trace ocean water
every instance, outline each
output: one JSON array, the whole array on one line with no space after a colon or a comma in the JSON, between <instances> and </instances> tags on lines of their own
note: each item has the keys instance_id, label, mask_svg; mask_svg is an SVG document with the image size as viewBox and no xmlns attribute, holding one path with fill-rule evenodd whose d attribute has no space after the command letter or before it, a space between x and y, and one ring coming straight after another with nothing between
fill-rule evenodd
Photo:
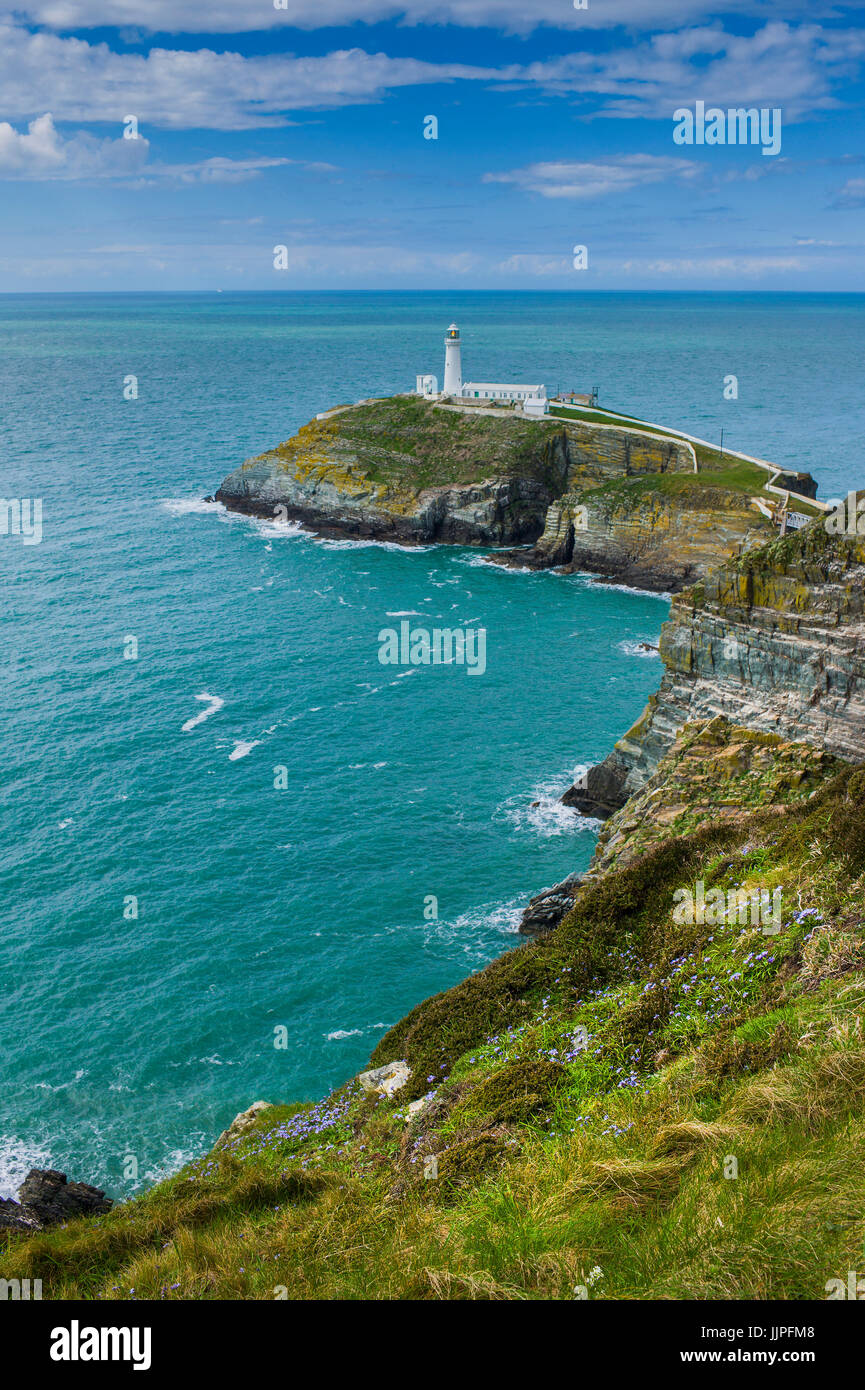
<instances>
[{"instance_id":1,"label":"ocean water","mask_svg":"<svg viewBox=\"0 0 865 1390\"><path fill-rule=\"evenodd\" d=\"M0 725L2 988L0 992L0 1194L9 1195L31 1164L51 1165L125 1196L205 1149L236 1112L253 1101L316 1098L360 1068L383 1032L420 999L451 985L515 944L519 911L531 894L589 863L596 831L556 804L577 766L599 759L639 713L660 675L659 661L638 644L657 641L666 601L574 577L495 570L468 548L421 549L315 540L298 530L233 516L201 501L240 460L288 436L316 412L341 401L412 388L415 371L441 371L443 329L454 317L462 324L466 374L601 390L602 403L704 435L816 473L823 497L862 483L864 298L853 296L467 295L461 294L0 296L1 496L43 499L42 543L0 534L2 718ZM377 633L405 615L424 625L485 627L488 668L381 666ZM722 401L723 376L738 375L739 401ZM137 377L138 399L124 400L124 379Z\"/></svg>"}]
</instances>

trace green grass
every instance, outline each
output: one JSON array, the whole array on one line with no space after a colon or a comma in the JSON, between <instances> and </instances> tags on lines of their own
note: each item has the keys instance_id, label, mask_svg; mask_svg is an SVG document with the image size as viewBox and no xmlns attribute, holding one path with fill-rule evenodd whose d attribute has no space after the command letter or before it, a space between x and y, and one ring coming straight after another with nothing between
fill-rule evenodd
<instances>
[{"instance_id":1,"label":"green grass","mask_svg":"<svg viewBox=\"0 0 865 1390\"><path fill-rule=\"evenodd\" d=\"M380 399L347 409L322 424L322 438L309 441L297 436L266 455L295 468L307 455L358 470L356 477L412 496L429 487L479 483L492 477L531 479L545 488L549 497L561 496L568 484L568 466L563 441L565 420L615 425L616 419L597 411L576 412L554 407L550 419L541 422L522 418L508 408L497 417L442 409L418 396L406 395ZM640 476L617 478L602 485L608 490L626 491L637 499L654 492L692 502L699 496L708 507L725 504L719 493L753 495L763 492L769 475L756 465L734 459L707 445L695 445L699 473L650 471ZM676 432L645 424L633 417L621 417L648 436L676 441Z\"/></svg>"},{"instance_id":2,"label":"green grass","mask_svg":"<svg viewBox=\"0 0 865 1390\"><path fill-rule=\"evenodd\" d=\"M683 473L666 473L636 480L644 490L658 490L671 495L681 495L697 485L707 488L718 488L752 494L763 493L772 475L764 469L707 444L693 443L699 470L698 475ZM562 418L597 424L614 425L618 422L627 427L639 428L640 432L671 440L681 439L685 437L674 430L648 424L636 417L616 413L551 407L550 414ZM796 499L794 509L809 515L817 515L820 510ZM792 474L796 470L781 470Z\"/></svg>"},{"instance_id":3,"label":"green grass","mask_svg":"<svg viewBox=\"0 0 865 1390\"><path fill-rule=\"evenodd\" d=\"M262 1111L252 1132L110 1214L30 1236L9 1235L0 1260L3 1277L42 1277L44 1297L139 1298L468 1299L570 1299L581 1286L594 1298L821 1298L826 1280L858 1266L865 1228L861 1159L865 1130L865 935L862 909L865 868L865 773L844 769L826 778L807 801L742 814L734 823L706 822L688 836L658 840L636 864L609 872L583 893L557 932L509 953L452 990L421 1004L381 1041L372 1062L406 1057L414 1071L409 1085L391 1101L368 1096L354 1080L316 1105ZM674 890L699 878L724 890L755 881L784 884L783 929L775 936L736 922L676 924L670 916ZM426 1114L407 1123L407 1101L428 1096ZM435 1156L439 1178L424 1179L424 1164Z\"/></svg>"},{"instance_id":4,"label":"green grass","mask_svg":"<svg viewBox=\"0 0 865 1390\"><path fill-rule=\"evenodd\" d=\"M610 412L598 409L563 407L550 405L550 415L562 418L607 425L621 423L626 427L639 427L641 431L669 438L676 438L676 431L649 424L638 418L619 412Z\"/></svg>"},{"instance_id":5,"label":"green grass","mask_svg":"<svg viewBox=\"0 0 865 1390\"><path fill-rule=\"evenodd\" d=\"M418 397L397 396L354 408L334 418L337 433L329 448L335 458L357 456L371 481L410 485L412 489L482 481L491 476L534 476L547 482L554 491L560 491L564 483L563 467L550 453L549 442L562 434L557 425L539 425L504 412L499 420L487 415L472 416L438 408Z\"/></svg>"},{"instance_id":6,"label":"green grass","mask_svg":"<svg viewBox=\"0 0 865 1390\"><path fill-rule=\"evenodd\" d=\"M717 505L718 499L710 495L718 492L738 494L747 497L758 495L763 491L765 476L752 465L738 463L726 468L701 470L697 473L671 472L644 474L640 476L614 479L592 490L599 495L604 491L618 493L624 489L637 497L654 493L686 500L701 497L706 505ZM755 512L755 526L760 520Z\"/></svg>"}]
</instances>

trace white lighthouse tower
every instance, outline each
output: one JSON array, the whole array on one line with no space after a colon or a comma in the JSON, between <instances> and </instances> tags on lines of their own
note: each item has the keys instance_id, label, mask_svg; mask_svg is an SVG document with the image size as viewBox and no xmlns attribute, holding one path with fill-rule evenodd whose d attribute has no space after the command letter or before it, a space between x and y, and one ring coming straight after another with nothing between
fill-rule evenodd
<instances>
[{"instance_id":1,"label":"white lighthouse tower","mask_svg":"<svg viewBox=\"0 0 865 1390\"><path fill-rule=\"evenodd\" d=\"M453 322L448 328L445 339L445 365L443 389L443 394L447 396L460 396L462 391L461 360L461 345L459 328Z\"/></svg>"}]
</instances>

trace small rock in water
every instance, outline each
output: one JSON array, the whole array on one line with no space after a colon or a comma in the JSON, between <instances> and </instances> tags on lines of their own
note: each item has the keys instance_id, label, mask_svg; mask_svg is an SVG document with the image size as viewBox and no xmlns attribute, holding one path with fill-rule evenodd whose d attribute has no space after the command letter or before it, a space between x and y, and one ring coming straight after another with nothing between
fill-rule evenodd
<instances>
[{"instance_id":1,"label":"small rock in water","mask_svg":"<svg viewBox=\"0 0 865 1390\"><path fill-rule=\"evenodd\" d=\"M65 1174L56 1170L31 1169L19 1189L20 1204L10 1200L0 1200L0 1228L32 1230L59 1223L78 1216L105 1213L113 1206L112 1200L105 1197L104 1191L86 1183L68 1182Z\"/></svg>"}]
</instances>

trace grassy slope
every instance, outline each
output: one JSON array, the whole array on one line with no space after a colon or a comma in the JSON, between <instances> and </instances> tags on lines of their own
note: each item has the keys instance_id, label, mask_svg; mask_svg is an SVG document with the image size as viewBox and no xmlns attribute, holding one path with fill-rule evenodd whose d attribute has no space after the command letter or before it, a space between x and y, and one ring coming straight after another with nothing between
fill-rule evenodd
<instances>
[{"instance_id":1,"label":"grassy slope","mask_svg":"<svg viewBox=\"0 0 865 1390\"><path fill-rule=\"evenodd\" d=\"M683 506L708 507L723 506L723 499L729 496L732 503L741 507L747 498L762 493L762 481L752 476L758 471L743 463L740 467L698 473L654 473L614 479L595 487L586 486L580 494L585 496L590 492L598 496L606 494L616 497L620 495L638 499L659 494L666 498L676 498ZM754 527L765 521L767 526L772 524L754 508Z\"/></svg>"},{"instance_id":2,"label":"grassy slope","mask_svg":"<svg viewBox=\"0 0 865 1390\"><path fill-rule=\"evenodd\" d=\"M763 469L706 444L694 444L700 475L674 473L624 480L628 490L659 491L672 495L680 495L697 487L716 488L753 495L763 493L770 475ZM595 411L575 411L564 408L551 407L550 415L591 424L620 425L664 438L682 438L676 431L648 424L634 417ZM809 515L816 515L818 510L803 502L796 501L795 509ZM622 483L617 482L606 486L621 489Z\"/></svg>"},{"instance_id":3,"label":"grassy slope","mask_svg":"<svg viewBox=\"0 0 865 1390\"><path fill-rule=\"evenodd\" d=\"M545 476L549 468L544 445L563 431L555 422L540 425L503 411L500 421L484 414L473 418L457 412L438 409L419 397L395 396L352 408L317 426L325 441L325 453L336 460L356 460L370 481L419 490L426 487L478 482L493 476ZM302 432L272 452L294 465ZM561 485L561 480L550 477L550 483Z\"/></svg>"},{"instance_id":4,"label":"grassy slope","mask_svg":"<svg viewBox=\"0 0 865 1390\"><path fill-rule=\"evenodd\" d=\"M593 1298L823 1298L825 1281L857 1266L865 1233L865 1194L861 1182L865 1084L865 964L861 907L865 859L865 772L832 768L820 780L779 792L778 801L722 822L710 819L686 836L673 827L629 867L613 869L585 892L555 934L511 952L459 986L418 1006L379 1044L374 1062L408 1057L414 1076L393 1102L366 1097L355 1080L319 1104L264 1112L255 1132L111 1214L31 1237L10 1236L3 1274L43 1277L46 1297L273 1298L281 1288L300 1298L572 1298L577 1284L589 1287ZM783 929L777 936L736 924L677 926L670 917L674 890L700 879L723 888L783 885ZM406 1100L434 1093L426 1119L405 1125ZM438 1151L439 1178L423 1181L423 1157ZM730 1155L738 1162L738 1178L723 1176ZM585 1049L574 1040L580 1026L589 1036ZM672 753L670 779L682 776Z\"/></svg>"}]
</instances>

